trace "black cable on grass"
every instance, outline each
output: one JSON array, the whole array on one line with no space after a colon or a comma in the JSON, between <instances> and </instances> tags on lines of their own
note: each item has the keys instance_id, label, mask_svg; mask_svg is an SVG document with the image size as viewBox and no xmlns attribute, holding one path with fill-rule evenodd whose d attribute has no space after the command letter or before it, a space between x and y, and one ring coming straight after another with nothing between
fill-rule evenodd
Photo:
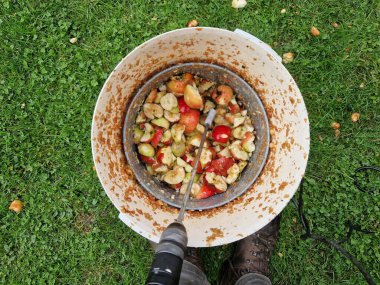
<instances>
[{"instance_id":1,"label":"black cable on grass","mask_svg":"<svg viewBox=\"0 0 380 285\"><path fill-rule=\"evenodd\" d=\"M304 240L308 238L322 242L333 247L353 263L357 267L364 277L368 284L372 285L376 285L375 282L371 276L365 269L364 267L356 258L340 245L345 242L348 241L354 231L358 231L365 234L369 234L373 233L372 231L364 230L359 226L352 224L350 220L346 224L349 228L348 232L346 237L339 241L330 240L325 237L315 234L311 231L308 220L303 210L303 199L304 183L302 178L298 195L298 202L293 196L292 200L298 211L299 219L302 225L305 230L305 234L300 237ZM380 168L375 166L363 166L365 167L360 167L355 170L354 183L355 187L359 190L366 193L371 194L375 193L375 189L368 190L362 187L361 187L357 173L362 172L373 171L380 172Z\"/></svg>"},{"instance_id":2,"label":"black cable on grass","mask_svg":"<svg viewBox=\"0 0 380 285\"><path fill-rule=\"evenodd\" d=\"M360 167L355 170L354 180L354 184L358 190L371 194L372 194L377 190L373 189L369 189L369 190L362 187L363 186L359 183L359 179L358 175L360 172L364 172L367 176L366 177L368 180L368 175L370 171L380 172L380 167L372 166L362 166L364 167Z\"/></svg>"}]
</instances>

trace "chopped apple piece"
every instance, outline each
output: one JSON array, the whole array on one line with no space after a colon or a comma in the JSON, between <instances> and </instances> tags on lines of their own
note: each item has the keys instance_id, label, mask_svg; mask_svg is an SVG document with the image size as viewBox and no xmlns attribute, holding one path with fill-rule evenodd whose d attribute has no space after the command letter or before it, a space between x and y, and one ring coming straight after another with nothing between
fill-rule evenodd
<instances>
[{"instance_id":1,"label":"chopped apple piece","mask_svg":"<svg viewBox=\"0 0 380 285\"><path fill-rule=\"evenodd\" d=\"M138 145L138 149L139 153L145 156L149 157L153 157L155 153L153 146L147 143L142 143Z\"/></svg>"},{"instance_id":2,"label":"chopped apple piece","mask_svg":"<svg viewBox=\"0 0 380 285\"><path fill-rule=\"evenodd\" d=\"M247 131L252 132L254 131L254 127L253 127L251 119L247 116L244 122L244 126L246 130Z\"/></svg>"},{"instance_id":3,"label":"chopped apple piece","mask_svg":"<svg viewBox=\"0 0 380 285\"><path fill-rule=\"evenodd\" d=\"M204 110L203 108L203 113L208 113L210 110L215 108L216 106L212 101L208 100L205 103Z\"/></svg>"},{"instance_id":4,"label":"chopped apple piece","mask_svg":"<svg viewBox=\"0 0 380 285\"><path fill-rule=\"evenodd\" d=\"M187 84L184 93L184 99L186 104L191 108L197 109L201 109L203 106L203 100L199 93L198 89L195 87L189 84Z\"/></svg>"},{"instance_id":5,"label":"chopped apple piece","mask_svg":"<svg viewBox=\"0 0 380 285\"><path fill-rule=\"evenodd\" d=\"M148 123L145 123L144 126L144 135L141 137L140 142L149 142L153 139L154 133L154 129L152 125Z\"/></svg>"},{"instance_id":6,"label":"chopped apple piece","mask_svg":"<svg viewBox=\"0 0 380 285\"><path fill-rule=\"evenodd\" d=\"M179 106L173 108L169 111L172 113L176 113L174 114L180 113Z\"/></svg>"},{"instance_id":7,"label":"chopped apple piece","mask_svg":"<svg viewBox=\"0 0 380 285\"><path fill-rule=\"evenodd\" d=\"M190 109L190 110L184 113L181 113L181 117L179 123L182 124L186 126L185 131L185 133L189 134L193 132L196 128L199 122L200 114L201 113L197 110Z\"/></svg>"},{"instance_id":8,"label":"chopped apple piece","mask_svg":"<svg viewBox=\"0 0 380 285\"><path fill-rule=\"evenodd\" d=\"M222 106L218 106L216 110L216 114L219 115L223 116L227 114L227 110L228 111L226 107Z\"/></svg>"},{"instance_id":9,"label":"chopped apple piece","mask_svg":"<svg viewBox=\"0 0 380 285\"><path fill-rule=\"evenodd\" d=\"M144 113L149 119L160 118L163 116L163 109L160 105L151 103L146 103L143 105L143 109Z\"/></svg>"},{"instance_id":10,"label":"chopped apple piece","mask_svg":"<svg viewBox=\"0 0 380 285\"><path fill-rule=\"evenodd\" d=\"M153 124L157 126L161 127L165 129L167 129L171 126L170 125L169 121L164 118L157 118L159 119L154 119L150 122Z\"/></svg>"},{"instance_id":11,"label":"chopped apple piece","mask_svg":"<svg viewBox=\"0 0 380 285\"><path fill-rule=\"evenodd\" d=\"M225 148L219 152L218 151L217 155L219 158L222 157L231 157L231 153L228 147Z\"/></svg>"},{"instance_id":12,"label":"chopped apple piece","mask_svg":"<svg viewBox=\"0 0 380 285\"><path fill-rule=\"evenodd\" d=\"M153 103L155 100L157 96L157 89L153 89L149 94L146 99L145 102L148 103Z\"/></svg>"},{"instance_id":13,"label":"chopped apple piece","mask_svg":"<svg viewBox=\"0 0 380 285\"><path fill-rule=\"evenodd\" d=\"M165 165L159 165L158 167L154 169L156 172L162 172L160 173L166 172L168 171L168 167Z\"/></svg>"},{"instance_id":14,"label":"chopped apple piece","mask_svg":"<svg viewBox=\"0 0 380 285\"><path fill-rule=\"evenodd\" d=\"M240 173L241 172L242 172L248 163L247 161L239 161L238 163Z\"/></svg>"},{"instance_id":15,"label":"chopped apple piece","mask_svg":"<svg viewBox=\"0 0 380 285\"><path fill-rule=\"evenodd\" d=\"M221 193L226 191L227 189L227 184L223 176L217 175L215 173L211 172L207 172L205 176L205 180L210 184L214 186L218 190L217 193Z\"/></svg>"},{"instance_id":16,"label":"chopped apple piece","mask_svg":"<svg viewBox=\"0 0 380 285\"><path fill-rule=\"evenodd\" d=\"M199 162L201 163L202 168L203 168L208 164L211 162L212 158L212 153L209 149L205 149L205 147L202 151Z\"/></svg>"},{"instance_id":17,"label":"chopped apple piece","mask_svg":"<svg viewBox=\"0 0 380 285\"><path fill-rule=\"evenodd\" d=\"M205 175L205 179L209 184L213 184L214 182L214 181L216 174L213 172L207 172Z\"/></svg>"},{"instance_id":18,"label":"chopped apple piece","mask_svg":"<svg viewBox=\"0 0 380 285\"><path fill-rule=\"evenodd\" d=\"M177 165L182 167L186 167L186 165L188 165L182 158L178 157L176 159Z\"/></svg>"},{"instance_id":19,"label":"chopped apple piece","mask_svg":"<svg viewBox=\"0 0 380 285\"><path fill-rule=\"evenodd\" d=\"M173 184L175 185L180 183L184 180L185 176L185 172L184 168L179 166L175 166L173 170L168 171L163 177L165 182L169 184Z\"/></svg>"},{"instance_id":20,"label":"chopped apple piece","mask_svg":"<svg viewBox=\"0 0 380 285\"><path fill-rule=\"evenodd\" d=\"M170 144L172 141L172 137L171 132L170 130L166 130L163 135L162 139L161 140L162 143L166 145Z\"/></svg>"},{"instance_id":21,"label":"chopped apple piece","mask_svg":"<svg viewBox=\"0 0 380 285\"><path fill-rule=\"evenodd\" d=\"M190 137L187 141L187 143L196 147L199 147L200 145L201 140L202 136L200 133L198 133Z\"/></svg>"},{"instance_id":22,"label":"chopped apple piece","mask_svg":"<svg viewBox=\"0 0 380 285\"><path fill-rule=\"evenodd\" d=\"M161 163L170 166L172 165L174 159L173 158L171 146L167 146L162 148L157 152L157 160Z\"/></svg>"},{"instance_id":23,"label":"chopped apple piece","mask_svg":"<svg viewBox=\"0 0 380 285\"><path fill-rule=\"evenodd\" d=\"M216 175L214 179L214 183L213 184L218 191L215 192L220 193L227 191L227 184L224 177L219 175Z\"/></svg>"},{"instance_id":24,"label":"chopped apple piece","mask_svg":"<svg viewBox=\"0 0 380 285\"><path fill-rule=\"evenodd\" d=\"M140 142L140 141L142 137L144 134L143 130L139 129L141 128L135 127L134 130L134 137L133 139L135 144L141 143Z\"/></svg>"},{"instance_id":25,"label":"chopped apple piece","mask_svg":"<svg viewBox=\"0 0 380 285\"><path fill-rule=\"evenodd\" d=\"M140 112L136 118L136 123L138 124L147 122L146 121L146 117L144 113L145 112Z\"/></svg>"},{"instance_id":26,"label":"chopped apple piece","mask_svg":"<svg viewBox=\"0 0 380 285\"><path fill-rule=\"evenodd\" d=\"M203 134L204 130L205 132L205 127L202 125L198 123L197 127L196 125L196 130L202 134Z\"/></svg>"},{"instance_id":27,"label":"chopped apple piece","mask_svg":"<svg viewBox=\"0 0 380 285\"><path fill-rule=\"evenodd\" d=\"M188 183L190 181L191 175L191 171L189 172L186 171L185 177L183 181L183 183ZM201 175L197 174L195 174L194 179L194 183L198 182L200 179Z\"/></svg>"},{"instance_id":28,"label":"chopped apple piece","mask_svg":"<svg viewBox=\"0 0 380 285\"><path fill-rule=\"evenodd\" d=\"M203 93L208 90L213 86L215 85L215 83L207 80L202 80L202 82L200 84L198 88L200 93Z\"/></svg>"},{"instance_id":29,"label":"chopped apple piece","mask_svg":"<svg viewBox=\"0 0 380 285\"><path fill-rule=\"evenodd\" d=\"M188 163L189 163L195 160L195 158L189 154L187 154L182 158Z\"/></svg>"},{"instance_id":30,"label":"chopped apple piece","mask_svg":"<svg viewBox=\"0 0 380 285\"><path fill-rule=\"evenodd\" d=\"M164 112L164 116L168 121L172 123L176 122L180 120L180 113L174 113L170 111L165 110Z\"/></svg>"},{"instance_id":31,"label":"chopped apple piece","mask_svg":"<svg viewBox=\"0 0 380 285\"><path fill-rule=\"evenodd\" d=\"M162 97L160 101L160 105L161 105L163 109L169 111L178 106L178 101L176 97L171 93L168 93Z\"/></svg>"},{"instance_id":32,"label":"chopped apple piece","mask_svg":"<svg viewBox=\"0 0 380 285\"><path fill-rule=\"evenodd\" d=\"M219 145L216 145L215 148L214 148L217 153L223 150L223 147Z\"/></svg>"},{"instance_id":33,"label":"chopped apple piece","mask_svg":"<svg viewBox=\"0 0 380 285\"><path fill-rule=\"evenodd\" d=\"M236 103L232 103L232 99L231 101L228 106L229 106L230 112L233 114L239 113L240 111L240 106Z\"/></svg>"},{"instance_id":34,"label":"chopped apple piece","mask_svg":"<svg viewBox=\"0 0 380 285\"><path fill-rule=\"evenodd\" d=\"M225 117L220 115L216 115L214 119L214 120L215 125L229 125L229 123L225 118Z\"/></svg>"},{"instance_id":35,"label":"chopped apple piece","mask_svg":"<svg viewBox=\"0 0 380 285\"><path fill-rule=\"evenodd\" d=\"M235 182L239 175L240 171L238 164L234 163L227 171L228 175L226 179L226 182L229 184L233 184L231 183Z\"/></svg>"},{"instance_id":36,"label":"chopped apple piece","mask_svg":"<svg viewBox=\"0 0 380 285\"><path fill-rule=\"evenodd\" d=\"M243 139L246 132L247 131L245 127L244 126L240 126L238 127L234 129L233 129L232 133L233 137L240 140Z\"/></svg>"},{"instance_id":37,"label":"chopped apple piece","mask_svg":"<svg viewBox=\"0 0 380 285\"><path fill-rule=\"evenodd\" d=\"M174 124L171 128L171 132L173 140L176 142L181 142L182 136L185 130L186 126L181 124Z\"/></svg>"},{"instance_id":38,"label":"chopped apple piece","mask_svg":"<svg viewBox=\"0 0 380 285\"><path fill-rule=\"evenodd\" d=\"M162 92L158 92L156 98L155 97L154 103L159 104L160 104L161 98L167 93L164 91L160 91Z\"/></svg>"},{"instance_id":39,"label":"chopped apple piece","mask_svg":"<svg viewBox=\"0 0 380 285\"><path fill-rule=\"evenodd\" d=\"M150 175L154 175L155 173L155 172L151 165L146 165L147 171Z\"/></svg>"},{"instance_id":40,"label":"chopped apple piece","mask_svg":"<svg viewBox=\"0 0 380 285\"><path fill-rule=\"evenodd\" d=\"M248 153L243 150L242 151L241 142L240 140L237 140L229 146L230 151L233 157L238 160L244 160L244 161L249 159L249 157Z\"/></svg>"},{"instance_id":41,"label":"chopped apple piece","mask_svg":"<svg viewBox=\"0 0 380 285\"><path fill-rule=\"evenodd\" d=\"M197 183L193 183L193 184L190 191L192 196L196 196L197 194L200 190L200 185ZM187 190L188 184L189 183L186 183L181 186L180 191L181 194L185 194Z\"/></svg>"},{"instance_id":42,"label":"chopped apple piece","mask_svg":"<svg viewBox=\"0 0 380 285\"><path fill-rule=\"evenodd\" d=\"M245 151L250 153L254 151L255 150L255 146L254 141L255 137L252 132L246 132L242 141L242 147Z\"/></svg>"},{"instance_id":43,"label":"chopped apple piece","mask_svg":"<svg viewBox=\"0 0 380 285\"><path fill-rule=\"evenodd\" d=\"M227 106L228 104L231 100L233 96L233 92L232 88L226 85L219 85L212 96L214 100L218 105L222 105Z\"/></svg>"},{"instance_id":44,"label":"chopped apple piece","mask_svg":"<svg viewBox=\"0 0 380 285\"><path fill-rule=\"evenodd\" d=\"M181 157L185 154L186 150L186 146L184 142L174 142L171 147L172 147L172 151L175 156L177 157Z\"/></svg>"},{"instance_id":45,"label":"chopped apple piece","mask_svg":"<svg viewBox=\"0 0 380 285\"><path fill-rule=\"evenodd\" d=\"M191 173L191 172L193 169L193 167L189 164L185 166L185 170L187 173Z\"/></svg>"},{"instance_id":46,"label":"chopped apple piece","mask_svg":"<svg viewBox=\"0 0 380 285\"><path fill-rule=\"evenodd\" d=\"M234 124L235 115L231 113L227 113L225 116L225 119L229 122L227 123Z\"/></svg>"},{"instance_id":47,"label":"chopped apple piece","mask_svg":"<svg viewBox=\"0 0 380 285\"><path fill-rule=\"evenodd\" d=\"M184 93L187 82L183 80L179 80L175 78L172 78L167 84L167 89L169 92L173 92L175 95L180 96Z\"/></svg>"},{"instance_id":48,"label":"chopped apple piece","mask_svg":"<svg viewBox=\"0 0 380 285\"><path fill-rule=\"evenodd\" d=\"M233 122L233 127L235 128L239 126L244 123L244 122L246 118L247 117L241 116L237 116L235 115Z\"/></svg>"}]
</instances>

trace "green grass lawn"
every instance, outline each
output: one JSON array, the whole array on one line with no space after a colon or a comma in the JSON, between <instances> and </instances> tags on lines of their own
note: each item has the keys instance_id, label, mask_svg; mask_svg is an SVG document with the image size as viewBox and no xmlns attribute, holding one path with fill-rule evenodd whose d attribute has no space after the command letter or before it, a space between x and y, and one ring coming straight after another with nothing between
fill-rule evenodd
<instances>
[{"instance_id":1,"label":"green grass lawn","mask_svg":"<svg viewBox=\"0 0 380 285\"><path fill-rule=\"evenodd\" d=\"M311 152L305 179L305 210L316 233L337 239L346 233L345 221L350 220L375 233L370 236L355 232L344 247L359 259L376 280L380 283L380 194L370 195L355 190L352 177L355 168L364 165L380 165L380 1L347 1L249 1L244 9L237 11L230 7L232 1L200 0L70 1L4 1L0 1L0 153L1 157L0 180L0 284L142 284L152 257L148 243L117 219L117 211L106 196L93 169L90 145L91 118L97 97L104 81L118 62L136 46L158 34L185 26L187 21L196 18L201 25L231 29L240 28L255 35L272 46L281 55L286 52L295 52L295 60L286 66L294 77L304 97L309 114L311 129ZM299 238L304 231L295 220L297 212L292 204L284 210L279 243L271 264L275 284L366 284L361 274L353 265L331 248L310 240L304 241ZM220 264L228 254L230 246L202 250L210 282L216 280ZM10 202L18 197L26 204L20 215L8 210ZM330 125L334 121L341 122L341 136L337 139ZM318 38L312 37L308 31L314 25L322 32ZM360 122L352 123L350 117L353 112L361 113ZM69 44L72 37L78 37L77 45ZM333 28L331 22L339 22L340 28ZM285 7L286 13L279 13Z\"/></svg>"}]
</instances>

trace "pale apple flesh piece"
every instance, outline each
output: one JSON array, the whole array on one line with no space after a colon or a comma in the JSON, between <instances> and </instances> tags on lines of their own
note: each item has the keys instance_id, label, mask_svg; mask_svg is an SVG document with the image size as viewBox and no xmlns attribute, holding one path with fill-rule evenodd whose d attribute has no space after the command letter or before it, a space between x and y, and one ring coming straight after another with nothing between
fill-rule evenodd
<instances>
[{"instance_id":1,"label":"pale apple flesh piece","mask_svg":"<svg viewBox=\"0 0 380 285\"><path fill-rule=\"evenodd\" d=\"M182 140L182 136L186 128L186 126L181 124L176 124L171 127L171 131L172 137L175 142L180 142Z\"/></svg>"},{"instance_id":2,"label":"pale apple flesh piece","mask_svg":"<svg viewBox=\"0 0 380 285\"><path fill-rule=\"evenodd\" d=\"M150 122L153 124L157 126L161 127L165 129L168 129L170 126L170 124L168 120L162 117L160 118L154 119Z\"/></svg>"},{"instance_id":3,"label":"pale apple flesh piece","mask_svg":"<svg viewBox=\"0 0 380 285\"><path fill-rule=\"evenodd\" d=\"M140 154L145 156L148 157L153 157L155 153L153 146L147 143L142 143L138 145L138 150Z\"/></svg>"},{"instance_id":4,"label":"pale apple flesh piece","mask_svg":"<svg viewBox=\"0 0 380 285\"><path fill-rule=\"evenodd\" d=\"M195 197L198 193L199 192L201 187L200 186L198 183L193 183L193 184L190 191L192 197ZM189 183L185 183L181 186L180 191L180 193L183 194L185 194L187 190L188 184Z\"/></svg>"},{"instance_id":5,"label":"pale apple flesh piece","mask_svg":"<svg viewBox=\"0 0 380 285\"><path fill-rule=\"evenodd\" d=\"M155 172L163 173L167 171L168 171L169 167L168 169L168 166L164 165L160 165L160 166L153 170L157 171Z\"/></svg>"},{"instance_id":6,"label":"pale apple flesh piece","mask_svg":"<svg viewBox=\"0 0 380 285\"><path fill-rule=\"evenodd\" d=\"M220 192L225 192L227 189L227 184L224 177L216 174L212 172L209 172L205 174L205 178L208 183L212 185Z\"/></svg>"},{"instance_id":7,"label":"pale apple flesh piece","mask_svg":"<svg viewBox=\"0 0 380 285\"><path fill-rule=\"evenodd\" d=\"M163 116L163 109L160 105L152 103L145 103L143 106L143 111L147 118L148 117L150 119L159 118Z\"/></svg>"},{"instance_id":8,"label":"pale apple flesh piece","mask_svg":"<svg viewBox=\"0 0 380 285\"><path fill-rule=\"evenodd\" d=\"M213 184L217 190L219 190L221 192L225 192L227 190L227 186L228 187L224 177L219 175L216 175L214 179L214 183Z\"/></svg>"},{"instance_id":9,"label":"pale apple flesh piece","mask_svg":"<svg viewBox=\"0 0 380 285\"><path fill-rule=\"evenodd\" d=\"M175 142L171 145L173 154L177 157L181 157L185 154L186 150L186 146L184 142L180 141L182 142Z\"/></svg>"},{"instance_id":10,"label":"pale apple flesh piece","mask_svg":"<svg viewBox=\"0 0 380 285\"><path fill-rule=\"evenodd\" d=\"M138 124L143 123L145 123L147 118L145 114L143 113L145 112L141 112L137 115L136 119L136 123Z\"/></svg>"},{"instance_id":11,"label":"pale apple flesh piece","mask_svg":"<svg viewBox=\"0 0 380 285\"><path fill-rule=\"evenodd\" d=\"M169 166L172 165L173 161L172 149L171 146L167 146L162 148L159 150L158 157L161 153L163 155L161 161L164 165L165 164Z\"/></svg>"},{"instance_id":12,"label":"pale apple flesh piece","mask_svg":"<svg viewBox=\"0 0 380 285\"><path fill-rule=\"evenodd\" d=\"M224 149L217 153L217 156L220 157L231 157L231 153L228 147L225 147Z\"/></svg>"},{"instance_id":13,"label":"pale apple flesh piece","mask_svg":"<svg viewBox=\"0 0 380 285\"><path fill-rule=\"evenodd\" d=\"M238 140L233 143L233 144L229 146L230 151L233 157L238 160L242 160L245 161L249 159L249 154L243 150L242 151L241 142L242 141Z\"/></svg>"},{"instance_id":14,"label":"pale apple flesh piece","mask_svg":"<svg viewBox=\"0 0 380 285\"><path fill-rule=\"evenodd\" d=\"M140 142L150 142L152 139L154 135L154 129L152 125L148 123L145 123L144 126L144 133L140 140Z\"/></svg>"},{"instance_id":15,"label":"pale apple flesh piece","mask_svg":"<svg viewBox=\"0 0 380 285\"><path fill-rule=\"evenodd\" d=\"M238 177L240 172L240 169L237 163L233 164L227 171L228 177L227 175L226 182L229 184L231 184L236 181Z\"/></svg>"},{"instance_id":16,"label":"pale apple flesh piece","mask_svg":"<svg viewBox=\"0 0 380 285\"><path fill-rule=\"evenodd\" d=\"M245 116L241 116L242 115L238 116L235 116L233 122L233 127L235 128L239 126L244 123L246 117Z\"/></svg>"},{"instance_id":17,"label":"pale apple flesh piece","mask_svg":"<svg viewBox=\"0 0 380 285\"><path fill-rule=\"evenodd\" d=\"M165 182L169 184L176 185L180 183L184 180L185 176L185 172L184 168L179 166L175 166L173 170L168 171L164 176L163 178Z\"/></svg>"},{"instance_id":18,"label":"pale apple flesh piece","mask_svg":"<svg viewBox=\"0 0 380 285\"><path fill-rule=\"evenodd\" d=\"M178 101L176 97L171 93L168 93L162 97L160 101L160 105L161 105L163 109L169 111L178 106Z\"/></svg>"},{"instance_id":19,"label":"pale apple flesh piece","mask_svg":"<svg viewBox=\"0 0 380 285\"><path fill-rule=\"evenodd\" d=\"M199 147L200 146L201 138L202 140L202 135L199 133L196 134L190 137L187 141L187 143L196 147Z\"/></svg>"},{"instance_id":20,"label":"pale apple flesh piece","mask_svg":"<svg viewBox=\"0 0 380 285\"><path fill-rule=\"evenodd\" d=\"M247 131L245 127L244 126L240 126L232 130L232 136L237 139L241 140L243 139L245 134Z\"/></svg>"},{"instance_id":21,"label":"pale apple flesh piece","mask_svg":"<svg viewBox=\"0 0 380 285\"><path fill-rule=\"evenodd\" d=\"M164 112L164 116L168 121L172 123L177 122L180 120L180 113L174 113L170 111L165 110Z\"/></svg>"},{"instance_id":22,"label":"pale apple flesh piece","mask_svg":"<svg viewBox=\"0 0 380 285\"><path fill-rule=\"evenodd\" d=\"M184 95L184 100L187 105L191 108L196 109L201 109L203 106L203 100L197 88L189 84L187 86L186 84Z\"/></svg>"},{"instance_id":23,"label":"pale apple flesh piece","mask_svg":"<svg viewBox=\"0 0 380 285\"><path fill-rule=\"evenodd\" d=\"M203 150L201 154L199 162L201 163L202 168L203 168L209 163L212 161L212 152L208 149L203 149Z\"/></svg>"},{"instance_id":24,"label":"pale apple flesh piece","mask_svg":"<svg viewBox=\"0 0 380 285\"><path fill-rule=\"evenodd\" d=\"M170 130L166 130L163 134L163 136L161 140L161 141L163 144L167 144L171 142L172 138L171 132Z\"/></svg>"},{"instance_id":25,"label":"pale apple flesh piece","mask_svg":"<svg viewBox=\"0 0 380 285\"><path fill-rule=\"evenodd\" d=\"M243 150L248 152L250 153L254 151L255 150L255 146L254 141L255 137L253 133L251 132L246 132L242 141L242 146Z\"/></svg>"},{"instance_id":26,"label":"pale apple flesh piece","mask_svg":"<svg viewBox=\"0 0 380 285\"><path fill-rule=\"evenodd\" d=\"M137 127L135 127L134 130L134 134L133 139L135 144L137 144L141 142L141 138L143 137L144 133L144 131Z\"/></svg>"},{"instance_id":27,"label":"pale apple flesh piece","mask_svg":"<svg viewBox=\"0 0 380 285\"><path fill-rule=\"evenodd\" d=\"M204 110L203 108L203 113L208 113L209 111L210 110L215 108L216 106L212 101L208 100L205 103Z\"/></svg>"}]
</instances>

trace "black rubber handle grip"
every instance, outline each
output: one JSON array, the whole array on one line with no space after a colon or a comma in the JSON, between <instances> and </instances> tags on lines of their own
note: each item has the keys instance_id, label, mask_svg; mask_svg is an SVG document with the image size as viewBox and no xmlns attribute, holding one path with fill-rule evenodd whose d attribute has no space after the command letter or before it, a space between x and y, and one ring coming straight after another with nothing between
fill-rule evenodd
<instances>
[{"instance_id":1,"label":"black rubber handle grip","mask_svg":"<svg viewBox=\"0 0 380 285\"><path fill-rule=\"evenodd\" d=\"M149 271L148 277L145 284L148 285L177 285L179 282L183 261L180 257L177 256L170 253L164 252L160 252L155 255L152 265Z\"/></svg>"}]
</instances>

